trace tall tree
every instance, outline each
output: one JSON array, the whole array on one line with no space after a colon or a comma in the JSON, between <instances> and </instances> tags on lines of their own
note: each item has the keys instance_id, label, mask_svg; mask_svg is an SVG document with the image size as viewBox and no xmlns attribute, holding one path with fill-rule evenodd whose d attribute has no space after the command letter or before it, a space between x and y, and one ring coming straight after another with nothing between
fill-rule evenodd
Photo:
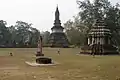
<instances>
[{"instance_id":1,"label":"tall tree","mask_svg":"<svg viewBox=\"0 0 120 80\"><path fill-rule=\"evenodd\" d=\"M17 29L15 29L15 27L13 25L9 27L8 28L10 35L10 44L12 47L16 47L16 42L15 41L17 36L16 32L17 34Z\"/></svg>"},{"instance_id":2,"label":"tall tree","mask_svg":"<svg viewBox=\"0 0 120 80\"><path fill-rule=\"evenodd\" d=\"M93 4L92 2L91 4L90 0L86 0L82 1L77 0L77 4L79 5L80 13L79 11L79 16L81 20L84 24L90 28L91 28L94 22L97 18L104 19L106 15L106 14L109 10L111 7L112 6L108 0L94 0Z\"/></svg>"},{"instance_id":3,"label":"tall tree","mask_svg":"<svg viewBox=\"0 0 120 80\"><path fill-rule=\"evenodd\" d=\"M84 41L86 36L85 36L87 31L87 27L82 24L78 18L78 16L76 16L75 18L74 16L74 21L69 20L64 24L65 30L66 35L67 34L68 39L70 43L71 44L77 46L83 45L84 44L83 41Z\"/></svg>"},{"instance_id":4,"label":"tall tree","mask_svg":"<svg viewBox=\"0 0 120 80\"><path fill-rule=\"evenodd\" d=\"M48 44L49 36L50 36L50 32L48 31L44 31L46 32L41 32L41 34L43 37L43 42L44 44Z\"/></svg>"},{"instance_id":5,"label":"tall tree","mask_svg":"<svg viewBox=\"0 0 120 80\"><path fill-rule=\"evenodd\" d=\"M116 6L111 5L111 3L107 0L94 0L94 1L92 4L89 0L81 1L78 0L77 3L79 6L80 11L79 14L80 19L84 25L86 25L89 29L87 30L90 30L96 18L97 19L104 19L108 26L111 31L112 35L113 42L116 42L117 46L120 42L120 38L116 37L119 36L120 34L118 34L118 32L120 28L120 23L119 25L120 17L120 13L119 4L114 5Z\"/></svg>"},{"instance_id":6,"label":"tall tree","mask_svg":"<svg viewBox=\"0 0 120 80\"><path fill-rule=\"evenodd\" d=\"M74 20L72 21L69 20L66 22L64 26L65 26L66 31L67 35L71 40L70 35L74 35L73 33L75 33L74 30L76 30L76 32L80 32L75 34L82 34L82 36L80 37L83 40L82 38L84 38L84 41L87 36L88 33L89 31L92 27L96 19L104 19L108 26L108 27L111 30L111 33L112 33L112 40L113 40L114 44L117 44L118 45L118 44L120 45L119 43L120 43L120 37L117 37L120 36L119 31L120 30L120 8L119 8L120 7L119 4L117 4L115 6L111 5L111 3L108 0L94 0L93 3L90 2L90 0L84 0L85 1L77 0L77 3L79 7L80 12L78 14L76 17L74 17ZM72 36L73 38L75 38L75 36L77 36L78 35ZM79 40L80 41L79 38L75 40ZM68 35L68 32L70 35ZM72 34L70 34L71 32ZM74 41L74 40L73 41ZM116 42L116 43L115 43Z\"/></svg>"},{"instance_id":7,"label":"tall tree","mask_svg":"<svg viewBox=\"0 0 120 80\"><path fill-rule=\"evenodd\" d=\"M31 31L31 35L29 39L29 43L34 46L37 46L37 43L39 39L40 33L41 32L37 29L32 27L30 27Z\"/></svg>"},{"instance_id":8,"label":"tall tree","mask_svg":"<svg viewBox=\"0 0 120 80\"><path fill-rule=\"evenodd\" d=\"M7 45L9 43L10 35L8 28L6 26L7 22L2 20L0 20L0 45Z\"/></svg>"},{"instance_id":9,"label":"tall tree","mask_svg":"<svg viewBox=\"0 0 120 80\"><path fill-rule=\"evenodd\" d=\"M22 21L17 21L15 26L14 26L16 30L16 33L15 42L18 43L19 46L30 45L37 45L38 37L39 39L40 33L38 29L37 31L37 29L32 27L32 24L27 23Z\"/></svg>"}]
</instances>

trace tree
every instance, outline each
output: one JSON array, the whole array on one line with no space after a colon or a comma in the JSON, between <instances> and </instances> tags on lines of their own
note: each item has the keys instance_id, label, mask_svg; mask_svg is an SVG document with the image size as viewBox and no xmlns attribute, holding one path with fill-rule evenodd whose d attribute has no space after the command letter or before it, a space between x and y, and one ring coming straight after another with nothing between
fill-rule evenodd
<instances>
[{"instance_id":1,"label":"tree","mask_svg":"<svg viewBox=\"0 0 120 80\"><path fill-rule=\"evenodd\" d=\"M31 31L31 38L30 36L29 41L30 45L35 46L33 47L37 46L37 43L39 39L40 34L39 30L35 29L37 28L30 27Z\"/></svg>"},{"instance_id":2,"label":"tree","mask_svg":"<svg viewBox=\"0 0 120 80\"><path fill-rule=\"evenodd\" d=\"M105 20L111 31L112 35L112 40L115 45L120 46L120 33L119 35L120 27L120 10L118 4L115 5L117 6L112 6L108 11L106 14L107 14Z\"/></svg>"},{"instance_id":3,"label":"tree","mask_svg":"<svg viewBox=\"0 0 120 80\"><path fill-rule=\"evenodd\" d=\"M43 37L43 42L44 44L48 44L49 36L50 36L50 32L48 31L44 31L46 32L41 32L41 34Z\"/></svg>"},{"instance_id":4,"label":"tree","mask_svg":"<svg viewBox=\"0 0 120 80\"><path fill-rule=\"evenodd\" d=\"M94 1L92 4L89 0L81 1L77 0L77 4L79 5L80 13L79 11L79 16L82 22L87 26L88 26L89 29L91 29L91 27L92 27L95 20L99 18L100 19L104 19L106 17L106 13L108 12L111 7L112 6L108 0L94 0Z\"/></svg>"},{"instance_id":5,"label":"tree","mask_svg":"<svg viewBox=\"0 0 120 80\"><path fill-rule=\"evenodd\" d=\"M8 45L9 44L10 34L8 28L6 26L7 22L6 21L0 20L0 45Z\"/></svg>"},{"instance_id":6,"label":"tree","mask_svg":"<svg viewBox=\"0 0 120 80\"><path fill-rule=\"evenodd\" d=\"M117 46L120 42L120 38L117 36L120 36L120 34L118 34L120 27L120 13L119 4L114 5L116 6L111 5L111 3L107 0L94 0L94 1L92 4L89 0L81 1L78 0L77 3L79 6L80 11L79 14L80 19L83 24L89 28L88 30L90 30L93 25L94 21L97 19L104 19L107 24L109 29L111 30L113 42L116 42Z\"/></svg>"},{"instance_id":7,"label":"tree","mask_svg":"<svg viewBox=\"0 0 120 80\"><path fill-rule=\"evenodd\" d=\"M120 28L120 10L119 6L120 8L119 4L114 5L116 6L111 5L111 3L107 0L94 0L92 4L90 1L91 0L85 0L83 1L77 0L77 3L79 7L80 12L79 12L77 16L75 16L73 21L68 20L65 24L65 26L64 24L67 35L69 39L69 40L74 39L73 41L77 40L79 41L84 39L86 41L87 38L86 38L90 29L92 28L94 23L96 19L102 19L107 23L108 27L110 30L112 34L112 37L113 43L118 45L119 44L120 46L120 37L117 36L120 36L119 32ZM80 37L76 39L75 38L77 36L78 36L78 33ZM74 35L75 34L77 35ZM70 37L71 36L73 37Z\"/></svg>"},{"instance_id":8,"label":"tree","mask_svg":"<svg viewBox=\"0 0 120 80\"><path fill-rule=\"evenodd\" d=\"M38 39L40 35L39 29L38 31L36 28L33 28L31 22L30 24L22 21L17 21L15 26L11 26L10 29L10 30L12 33L12 41L16 42L17 45L21 47L28 46L35 46L33 47L37 46Z\"/></svg>"},{"instance_id":9,"label":"tree","mask_svg":"<svg viewBox=\"0 0 120 80\"><path fill-rule=\"evenodd\" d=\"M15 26L14 26L16 30L16 35L15 39L16 43L20 45L21 46L23 46L26 42L29 36L29 28L31 25L25 22L21 21L17 21Z\"/></svg>"},{"instance_id":10,"label":"tree","mask_svg":"<svg viewBox=\"0 0 120 80\"><path fill-rule=\"evenodd\" d=\"M10 43L11 47L16 47L16 42L15 41L17 36L16 32L17 34L17 29L15 29L15 27L13 25L9 27L8 28L10 35Z\"/></svg>"},{"instance_id":11,"label":"tree","mask_svg":"<svg viewBox=\"0 0 120 80\"><path fill-rule=\"evenodd\" d=\"M65 33L66 33L69 41L72 45L79 46L84 44L83 41L85 40L85 36L87 31L87 27L86 27L82 24L78 18L79 18L77 15L75 18L74 16L74 21L68 20L64 25L65 29Z\"/></svg>"}]
</instances>

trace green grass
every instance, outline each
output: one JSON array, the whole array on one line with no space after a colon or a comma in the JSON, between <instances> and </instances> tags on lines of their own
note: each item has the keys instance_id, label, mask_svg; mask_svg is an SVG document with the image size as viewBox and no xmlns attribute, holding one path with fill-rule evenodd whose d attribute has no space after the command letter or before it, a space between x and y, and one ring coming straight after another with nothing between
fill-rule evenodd
<instances>
[{"instance_id":1,"label":"green grass","mask_svg":"<svg viewBox=\"0 0 120 80\"><path fill-rule=\"evenodd\" d=\"M57 53L57 48L44 48L43 51L45 55L46 56L50 57L55 61L59 63L58 65L52 66L32 67L26 64L25 61L31 61L35 60L35 55L36 49L30 48L23 49L15 48L11 49L8 48L4 49L0 49L0 80L116 80L120 78L120 56L95 56L95 58L89 55L76 55L79 51L81 49L75 48L71 48L59 49L61 50L61 54L59 56ZM13 57L9 56L9 52L11 52L15 55Z\"/></svg>"}]
</instances>

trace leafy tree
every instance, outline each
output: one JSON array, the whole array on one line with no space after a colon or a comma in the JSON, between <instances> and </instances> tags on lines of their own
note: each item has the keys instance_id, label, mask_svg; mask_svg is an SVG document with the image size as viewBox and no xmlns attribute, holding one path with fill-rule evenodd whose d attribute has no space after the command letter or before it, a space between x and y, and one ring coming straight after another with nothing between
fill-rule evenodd
<instances>
[{"instance_id":1,"label":"leafy tree","mask_svg":"<svg viewBox=\"0 0 120 80\"><path fill-rule=\"evenodd\" d=\"M80 11L79 14L80 19L87 27L88 25L88 27L90 30L95 20L99 18L100 19L104 19L106 16L106 14L112 6L108 0L94 0L93 4L92 2L91 4L90 0L81 1L77 0L77 5L78 3Z\"/></svg>"},{"instance_id":2,"label":"leafy tree","mask_svg":"<svg viewBox=\"0 0 120 80\"><path fill-rule=\"evenodd\" d=\"M9 31L6 26L7 22L2 20L0 20L0 45L8 45L9 43L10 35Z\"/></svg>"},{"instance_id":3,"label":"leafy tree","mask_svg":"<svg viewBox=\"0 0 120 80\"><path fill-rule=\"evenodd\" d=\"M118 4L115 5L117 6L111 6L113 7L109 8L108 13L107 11L105 20L107 24L111 31L112 35L112 40L115 45L120 46L120 36L119 32L120 28L120 10Z\"/></svg>"},{"instance_id":4,"label":"leafy tree","mask_svg":"<svg viewBox=\"0 0 120 80\"><path fill-rule=\"evenodd\" d=\"M48 44L49 36L50 36L50 32L48 31L44 31L46 32L41 32L41 34L43 37L43 42L44 44Z\"/></svg>"},{"instance_id":5,"label":"leafy tree","mask_svg":"<svg viewBox=\"0 0 120 80\"><path fill-rule=\"evenodd\" d=\"M31 25L25 22L19 21L17 21L15 26L14 26L16 30L16 35L15 39L16 43L22 46L24 45L27 40L29 34L29 30L28 30Z\"/></svg>"},{"instance_id":6,"label":"leafy tree","mask_svg":"<svg viewBox=\"0 0 120 80\"><path fill-rule=\"evenodd\" d=\"M32 27L32 24L27 23L22 21L17 21L16 24L9 27L6 27L7 22L2 20L0 20L0 47L28 47L26 46L33 47L37 47L37 43L40 35L40 33L38 29Z\"/></svg>"},{"instance_id":7,"label":"leafy tree","mask_svg":"<svg viewBox=\"0 0 120 80\"><path fill-rule=\"evenodd\" d=\"M16 41L15 41L17 36L16 33L17 33L17 29L15 29L15 27L13 25L9 27L8 28L10 35L11 39L10 37L10 45L16 47Z\"/></svg>"},{"instance_id":8,"label":"leafy tree","mask_svg":"<svg viewBox=\"0 0 120 80\"><path fill-rule=\"evenodd\" d=\"M84 40L86 40L87 34L92 27L96 19L104 19L107 24L109 29L111 30L112 36L112 40L114 44L119 45L120 45L120 39L119 35L120 36L119 32L120 28L120 10L119 6L120 7L118 3L115 6L111 5L111 3L107 0L94 0L92 4L90 1L91 0L85 0L83 1L77 0L77 5L78 3L79 9L80 11L76 17L75 16L73 21L68 20L65 24L65 26L64 24L66 30L67 36L68 36L70 41L71 38L70 37L71 34L74 40L75 36L76 36L78 35L73 36L76 31L76 34L81 34L80 36L82 37L79 37L83 40L84 37ZM78 40L80 41L79 38L72 41ZM69 33L70 35L68 35L68 31Z\"/></svg>"},{"instance_id":9,"label":"leafy tree","mask_svg":"<svg viewBox=\"0 0 120 80\"><path fill-rule=\"evenodd\" d=\"M98 19L104 19L107 24L109 29L110 29L112 34L112 38L113 42L116 42L116 44L120 43L120 39L116 36L119 36L118 32L120 28L120 23L119 25L120 17L120 13L119 4L114 5L116 6L111 5L111 3L107 0L94 0L94 1L92 4L89 0L81 1L78 0L77 3L79 6L80 11L79 14L80 19L83 24L89 28L88 31L90 30L93 25L95 20Z\"/></svg>"},{"instance_id":10,"label":"leafy tree","mask_svg":"<svg viewBox=\"0 0 120 80\"><path fill-rule=\"evenodd\" d=\"M77 16L75 18L74 16L74 21L69 20L64 24L65 30L66 33L69 41L72 45L79 46L84 44L83 41L85 40L86 30L87 32L87 27L84 26L79 20Z\"/></svg>"},{"instance_id":11,"label":"leafy tree","mask_svg":"<svg viewBox=\"0 0 120 80\"><path fill-rule=\"evenodd\" d=\"M31 35L29 39L29 41L30 45L37 46L37 43L39 39L40 34L39 30L35 29L37 28L30 27L31 31Z\"/></svg>"},{"instance_id":12,"label":"leafy tree","mask_svg":"<svg viewBox=\"0 0 120 80\"><path fill-rule=\"evenodd\" d=\"M33 47L37 46L37 42L40 35L39 29L38 31L37 29L32 27L32 24L27 23L22 21L17 21L15 26L13 26L9 27L9 29L12 35L12 39L13 43L16 43L17 45L22 47L27 46L35 46Z\"/></svg>"}]
</instances>

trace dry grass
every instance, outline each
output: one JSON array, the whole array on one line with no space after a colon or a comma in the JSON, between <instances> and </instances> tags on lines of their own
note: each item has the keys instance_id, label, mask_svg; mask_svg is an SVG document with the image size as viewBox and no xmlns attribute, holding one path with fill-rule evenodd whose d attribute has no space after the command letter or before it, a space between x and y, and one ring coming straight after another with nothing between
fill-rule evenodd
<instances>
[{"instance_id":1,"label":"dry grass","mask_svg":"<svg viewBox=\"0 0 120 80\"><path fill-rule=\"evenodd\" d=\"M30 49L32 48L26 49L17 49L13 48L15 49L0 49L0 80L120 80L120 56L96 56L94 59L92 56L86 55L77 55L75 54L79 52L79 49L66 49L61 49L61 54L59 55L57 55L56 50L58 49L44 48L44 52L45 56L52 57L53 60L59 63L61 63L55 66L35 67L32 67L26 64L25 61L30 61L35 60L35 53L36 49ZM13 57L9 56L9 52L11 52L15 55Z\"/></svg>"}]
</instances>

